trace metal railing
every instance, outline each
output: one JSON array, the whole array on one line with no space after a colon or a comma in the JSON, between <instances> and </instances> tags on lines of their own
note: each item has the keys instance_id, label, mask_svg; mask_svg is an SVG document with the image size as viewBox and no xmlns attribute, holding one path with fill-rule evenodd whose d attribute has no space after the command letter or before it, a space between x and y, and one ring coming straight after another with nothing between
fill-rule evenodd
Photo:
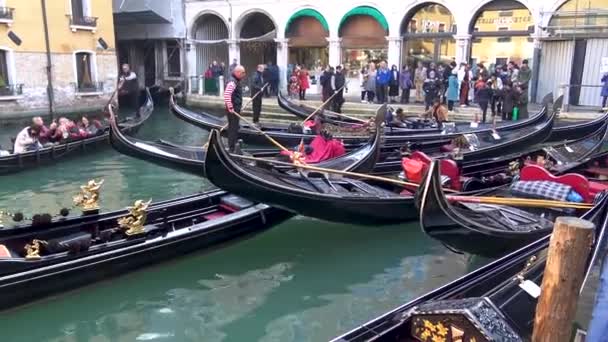
<instances>
[{"instance_id":1,"label":"metal railing","mask_svg":"<svg viewBox=\"0 0 608 342\"><path fill-rule=\"evenodd\" d=\"M104 83L102 82L95 82L91 83L84 83L86 84L72 83L74 87L76 93L92 93L103 92L104 88Z\"/></svg>"},{"instance_id":2,"label":"metal railing","mask_svg":"<svg viewBox=\"0 0 608 342\"><path fill-rule=\"evenodd\" d=\"M189 94L210 95L214 95L219 96L223 93L225 84L224 83L224 76L220 76L219 78L213 78L209 79L202 76L190 76L188 84Z\"/></svg>"},{"instance_id":3,"label":"metal railing","mask_svg":"<svg viewBox=\"0 0 608 342\"><path fill-rule=\"evenodd\" d=\"M10 85L0 86L0 97L13 96L18 96L23 94L23 84L18 84L14 85Z\"/></svg>"},{"instance_id":4,"label":"metal railing","mask_svg":"<svg viewBox=\"0 0 608 342\"><path fill-rule=\"evenodd\" d=\"M97 22L98 18L97 17L77 16L69 16L70 20L70 25L73 26L93 27L97 27Z\"/></svg>"},{"instance_id":5,"label":"metal railing","mask_svg":"<svg viewBox=\"0 0 608 342\"><path fill-rule=\"evenodd\" d=\"M13 20L13 16L14 8L2 7L0 7L0 19L7 20Z\"/></svg>"},{"instance_id":6,"label":"metal railing","mask_svg":"<svg viewBox=\"0 0 608 342\"><path fill-rule=\"evenodd\" d=\"M571 94L571 89L582 88L594 88L598 89L598 94L603 85L591 85L581 84L577 85L571 84L560 84L559 88L559 92L558 96L563 95L564 97L562 106L561 111L563 112L567 112L570 110ZM599 103L594 107L598 107L600 105ZM579 97L580 99L580 92Z\"/></svg>"}]
</instances>

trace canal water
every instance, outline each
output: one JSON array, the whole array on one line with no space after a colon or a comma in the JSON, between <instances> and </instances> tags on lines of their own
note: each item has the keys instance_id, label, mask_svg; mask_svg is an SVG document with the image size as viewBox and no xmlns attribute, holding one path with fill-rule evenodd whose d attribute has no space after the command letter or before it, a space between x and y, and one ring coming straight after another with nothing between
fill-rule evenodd
<instances>
[{"instance_id":1,"label":"canal water","mask_svg":"<svg viewBox=\"0 0 608 342\"><path fill-rule=\"evenodd\" d=\"M462 275L483 263L450 252L421 233L417 223L385 227L364 227L328 223L303 217L296 217L267 231L212 249L189 255L8 311L0 313L0 341L96 341L323 341L349 330L400 304ZM44 212L54 213L71 204L71 198L88 179L104 179L101 204L104 211L123 208L138 199L164 200L213 188L205 179L182 174L121 155L109 148L46 167L0 178L0 209L21 210L27 215ZM157 109L139 133L139 137L152 140L160 138L177 143L195 145L204 143L207 133L175 119L166 108ZM4 143L13 132L10 127L3 129L0 141Z\"/></svg>"}]
</instances>

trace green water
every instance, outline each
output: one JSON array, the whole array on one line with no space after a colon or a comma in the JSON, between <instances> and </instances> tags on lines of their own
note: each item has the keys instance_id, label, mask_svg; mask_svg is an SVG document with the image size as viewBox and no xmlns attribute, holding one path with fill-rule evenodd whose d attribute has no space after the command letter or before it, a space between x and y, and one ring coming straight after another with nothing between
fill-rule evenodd
<instances>
[{"instance_id":1,"label":"green water","mask_svg":"<svg viewBox=\"0 0 608 342\"><path fill-rule=\"evenodd\" d=\"M102 282L0 314L0 341L95 341L323 341L342 333L416 296L458 277L472 268L466 258L452 253L423 235L416 224L387 227L363 227L334 224L297 217L263 233L210 250L190 255ZM103 178L102 206L104 210L123 208L137 199L163 200L211 188L207 180L182 174L130 158L108 149L50 166L0 178L0 208L19 209L28 214L43 212L55 213L62 207L70 205L71 197L83 183L92 178ZM141 130L140 137L151 139L161 138L177 143L202 144L207 133L174 119L166 109L158 109ZM11 132L10 126L0 137L2 143Z\"/></svg>"}]
</instances>

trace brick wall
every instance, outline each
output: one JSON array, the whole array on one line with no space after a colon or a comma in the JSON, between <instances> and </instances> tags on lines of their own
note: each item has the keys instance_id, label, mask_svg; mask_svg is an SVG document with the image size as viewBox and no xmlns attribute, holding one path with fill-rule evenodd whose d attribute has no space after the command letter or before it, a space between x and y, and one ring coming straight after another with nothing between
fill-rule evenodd
<instances>
[{"instance_id":1,"label":"brick wall","mask_svg":"<svg viewBox=\"0 0 608 342\"><path fill-rule=\"evenodd\" d=\"M91 96L83 96L76 94L73 83L76 82L74 54L52 54L54 97L55 95L55 108L59 111L89 111L101 109L108 101L115 88L118 69L116 56L114 52L105 52L96 56L97 81L104 82L103 94ZM24 116L28 113L43 113L48 111L48 99L46 89L47 85L46 66L46 53L36 53L14 52L15 73L14 78L16 84L23 84L23 95L17 99L8 101L0 101L0 119L4 118Z\"/></svg>"}]
</instances>

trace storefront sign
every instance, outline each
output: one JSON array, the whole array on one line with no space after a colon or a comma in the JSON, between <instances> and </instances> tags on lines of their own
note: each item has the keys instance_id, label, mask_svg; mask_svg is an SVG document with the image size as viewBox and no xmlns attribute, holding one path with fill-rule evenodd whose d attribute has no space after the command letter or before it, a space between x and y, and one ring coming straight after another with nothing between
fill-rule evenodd
<instances>
[{"instance_id":1,"label":"storefront sign","mask_svg":"<svg viewBox=\"0 0 608 342\"><path fill-rule=\"evenodd\" d=\"M505 26L513 24L524 23L529 23L531 20L531 16L523 16L521 17L509 17L487 18L481 18L477 20L478 25L479 24L494 24L498 26Z\"/></svg>"},{"instance_id":2,"label":"storefront sign","mask_svg":"<svg viewBox=\"0 0 608 342\"><path fill-rule=\"evenodd\" d=\"M603 73L608 73L608 57L602 57L601 62L601 67L600 71L603 75Z\"/></svg>"}]
</instances>

